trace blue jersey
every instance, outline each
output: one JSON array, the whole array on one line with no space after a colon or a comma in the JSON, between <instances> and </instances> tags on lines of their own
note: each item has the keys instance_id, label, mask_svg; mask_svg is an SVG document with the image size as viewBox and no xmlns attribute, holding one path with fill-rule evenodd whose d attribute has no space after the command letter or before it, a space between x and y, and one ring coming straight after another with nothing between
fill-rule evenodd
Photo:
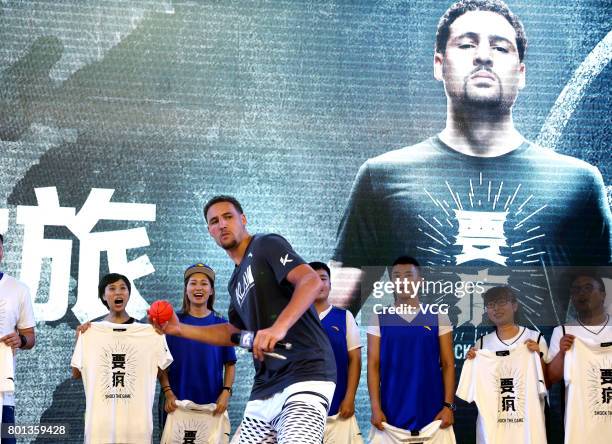
<instances>
[{"instance_id":1,"label":"blue jersey","mask_svg":"<svg viewBox=\"0 0 612 444\"><path fill-rule=\"evenodd\" d=\"M236 362L236 355L233 347L223 347L206 344L198 341L172 336L166 336L167 343L174 360L167 370L171 389L178 400L190 400L197 404L215 403L223 388L223 374L224 364L231 362ZM214 312L203 318L199 318L186 314L179 314L179 321L189 325L204 326L228 322Z\"/></svg>"},{"instance_id":2,"label":"blue jersey","mask_svg":"<svg viewBox=\"0 0 612 444\"><path fill-rule=\"evenodd\" d=\"M341 309L336 307L332 307L328 314L320 321L330 341L336 362L336 375L337 373L336 387L328 415L331 416L338 414L340 404L344 398L346 393L348 380L348 355L346 335L347 331L346 320L346 310Z\"/></svg>"},{"instance_id":3,"label":"blue jersey","mask_svg":"<svg viewBox=\"0 0 612 444\"><path fill-rule=\"evenodd\" d=\"M410 324L398 315L379 315L380 333L380 376L382 409L390 425L409 430L419 430L432 421L443 407L444 395L442 375L440 364L440 353L438 331L438 315L420 313Z\"/></svg>"}]
</instances>

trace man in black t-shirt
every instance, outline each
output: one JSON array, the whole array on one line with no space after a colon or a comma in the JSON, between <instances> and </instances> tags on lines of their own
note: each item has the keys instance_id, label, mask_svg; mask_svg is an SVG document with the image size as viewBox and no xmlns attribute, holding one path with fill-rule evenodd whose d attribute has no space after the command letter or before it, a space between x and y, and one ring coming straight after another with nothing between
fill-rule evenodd
<instances>
[{"instance_id":1,"label":"man in black t-shirt","mask_svg":"<svg viewBox=\"0 0 612 444\"><path fill-rule=\"evenodd\" d=\"M564 321L569 301L554 291L554 267L582 265L609 265L611 257L611 215L601 174L595 167L575 158L559 154L526 141L513 125L512 107L525 82L524 58L527 42L522 24L503 2L498 0L465 0L450 6L438 24L434 61L434 77L443 83L447 98L446 127L437 135L416 145L385 153L364 163L357 174L339 230L332 263L337 292L331 296L334 301L358 310L362 303L359 292L361 281L362 297L368 297L371 283L379 278L382 266L407 251L420 255L425 266L433 267L447 279L482 281L490 285L512 285L525 303L524 312L531 324L552 326ZM480 325L483 309L475 310L469 297L457 297L453 322Z\"/></svg>"},{"instance_id":2,"label":"man in black t-shirt","mask_svg":"<svg viewBox=\"0 0 612 444\"><path fill-rule=\"evenodd\" d=\"M335 387L335 363L330 344L312 305L320 290L321 283L317 274L296 253L285 239L276 234L250 235L246 228L246 218L239 202L231 196L215 196L204 206L204 214L210 234L218 245L225 250L236 266L228 285L230 297L229 323L203 327L192 326L179 323L176 315L161 329L166 333L217 345L232 345L231 336L244 330L257 332L252 345L256 375L249 402L246 406L240 433L240 443L322 443L325 422ZM291 349L281 351L286 359L270 356L281 339L291 344Z\"/></svg>"}]
</instances>

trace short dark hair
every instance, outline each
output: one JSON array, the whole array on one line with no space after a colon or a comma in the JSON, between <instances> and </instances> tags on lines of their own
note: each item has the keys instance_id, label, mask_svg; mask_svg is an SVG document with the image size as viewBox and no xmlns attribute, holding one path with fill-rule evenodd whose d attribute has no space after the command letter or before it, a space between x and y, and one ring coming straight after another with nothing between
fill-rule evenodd
<instances>
[{"instance_id":1,"label":"short dark hair","mask_svg":"<svg viewBox=\"0 0 612 444\"><path fill-rule=\"evenodd\" d=\"M109 309L111 309L107 303L104 299L104 294L106 286L120 280L124 281L128 289L128 294L131 294L131 284L128 278L122 274L114 273L110 273L105 275L100 279L98 287L98 296L102 303Z\"/></svg>"},{"instance_id":2,"label":"short dark hair","mask_svg":"<svg viewBox=\"0 0 612 444\"><path fill-rule=\"evenodd\" d=\"M2 234L0 232L0 243L3 244L4 240L4 238Z\"/></svg>"},{"instance_id":3,"label":"short dark hair","mask_svg":"<svg viewBox=\"0 0 612 444\"><path fill-rule=\"evenodd\" d=\"M606 290L604 282L597 272L591 269L586 269L576 272L571 275L569 283L570 285L580 277L586 277L590 278L594 280L598 283L600 287L600 291L602 291L605 293Z\"/></svg>"},{"instance_id":4,"label":"short dark hair","mask_svg":"<svg viewBox=\"0 0 612 444\"><path fill-rule=\"evenodd\" d=\"M418 269L420 269L420 263L413 257L406 255L402 255L395 259L392 265L392 267L402 264L403 265L413 265Z\"/></svg>"},{"instance_id":5,"label":"short dark hair","mask_svg":"<svg viewBox=\"0 0 612 444\"><path fill-rule=\"evenodd\" d=\"M449 7L439 21L436 34L435 52L444 54L450 33L450 27L455 20L464 14L471 11L488 11L496 13L502 16L509 22L516 32L516 41L519 59L522 62L527 49L527 40L525 31L523 25L516 15L510 10L506 3L501 0L460 0Z\"/></svg>"},{"instance_id":6,"label":"short dark hair","mask_svg":"<svg viewBox=\"0 0 612 444\"><path fill-rule=\"evenodd\" d=\"M307 264L316 271L318 270L322 270L326 271L329 277L331 277L331 273L330 269L325 263L318 261L314 261Z\"/></svg>"},{"instance_id":7,"label":"short dark hair","mask_svg":"<svg viewBox=\"0 0 612 444\"><path fill-rule=\"evenodd\" d=\"M515 292L508 286L497 286L489 289L483 294L483 300L485 305L489 302L498 300L503 299L509 300L513 302L517 302L517 297Z\"/></svg>"},{"instance_id":8,"label":"short dark hair","mask_svg":"<svg viewBox=\"0 0 612 444\"><path fill-rule=\"evenodd\" d=\"M212 198L205 204L203 212L205 220L207 221L207 213L211 206L218 203L223 202L228 202L232 204L240 214L244 213L241 205L238 200L234 197L229 195L217 195Z\"/></svg>"}]
</instances>

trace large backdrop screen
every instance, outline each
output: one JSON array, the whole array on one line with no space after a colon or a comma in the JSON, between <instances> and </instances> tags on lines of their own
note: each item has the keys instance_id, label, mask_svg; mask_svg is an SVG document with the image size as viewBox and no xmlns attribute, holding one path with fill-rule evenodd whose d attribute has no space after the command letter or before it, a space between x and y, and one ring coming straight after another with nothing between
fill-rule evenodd
<instances>
[{"instance_id":1,"label":"large backdrop screen","mask_svg":"<svg viewBox=\"0 0 612 444\"><path fill-rule=\"evenodd\" d=\"M450 2L419 0L362 2L294 1L219 2L143 0L137 1L0 2L0 232L5 234L5 258L0 269L28 283L35 305L37 344L33 351L17 353L17 423L71 422L71 442L82 442L84 395L81 382L70 380L69 364L78 324L106 313L97 296L98 278L109 270L125 274L134 282L128 313L141 319L152 301L165 298L180 307L184 267L199 261L209 263L218 272L216 309L226 315L228 304L226 285L234 265L209 237L202 216L202 203L215 194L233 194L243 203L250 232L280 232L306 260L330 261L336 244L337 233L358 169L368 158L427 139L444 128L447 104L442 83L435 81L432 71L436 24ZM599 167L610 199L612 165L610 161L612 10L608 2L577 0L515 0L509 4L524 23L528 39L526 84L514 107L514 124L527 139ZM239 351L235 393L229 406L233 429L239 423L253 377L250 355ZM364 363L357 399L357 417L366 434L370 415ZM474 412L468 409L456 416L459 443L473 440ZM441 182L458 174L451 166L432 165ZM455 354L459 364L470 342L457 332ZM482 311L461 321L474 326ZM571 191L574 183L568 179L559 192ZM514 189L501 191L505 200ZM530 192L538 199L537 187Z\"/></svg>"}]
</instances>

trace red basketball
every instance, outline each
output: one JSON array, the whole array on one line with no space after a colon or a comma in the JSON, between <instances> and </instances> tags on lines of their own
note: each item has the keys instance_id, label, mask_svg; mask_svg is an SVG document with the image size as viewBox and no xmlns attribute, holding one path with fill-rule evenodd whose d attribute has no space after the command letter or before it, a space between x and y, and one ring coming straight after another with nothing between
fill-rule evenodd
<instances>
[{"instance_id":1,"label":"red basketball","mask_svg":"<svg viewBox=\"0 0 612 444\"><path fill-rule=\"evenodd\" d=\"M158 300L153 303L150 307L148 311L150 317L154 321L161 325L170 320L173 314L173 310L172 306L168 301L164 300Z\"/></svg>"}]
</instances>

